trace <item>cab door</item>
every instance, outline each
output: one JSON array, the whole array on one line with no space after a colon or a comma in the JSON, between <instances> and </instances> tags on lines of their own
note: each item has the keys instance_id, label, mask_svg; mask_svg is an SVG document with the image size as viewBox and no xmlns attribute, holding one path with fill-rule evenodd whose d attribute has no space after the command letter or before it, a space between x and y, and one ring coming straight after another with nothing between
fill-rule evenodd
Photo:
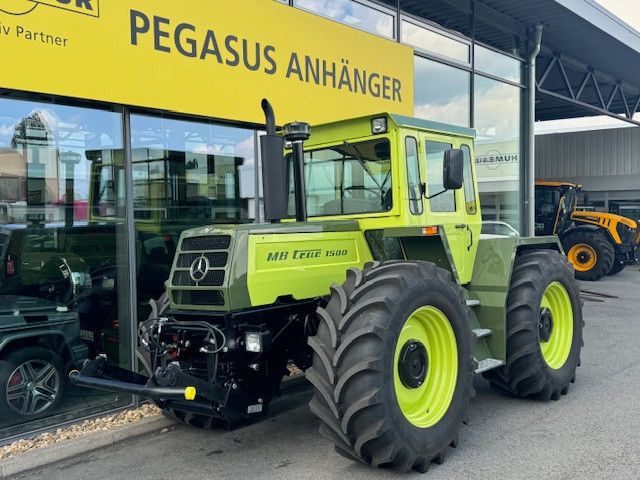
<instances>
[{"instance_id":1,"label":"cab door","mask_svg":"<svg viewBox=\"0 0 640 480\"><path fill-rule=\"evenodd\" d=\"M426 175L426 187L425 192L427 221L429 225L438 225L444 237L445 245L452 259L456 274L461 284L468 283L471 279L473 264L474 241L478 241L476 235L475 239L467 214L464 188L456 191L443 191L443 179L444 151L453 148L459 148L459 145L454 145L450 137L427 134L421 136L424 167Z\"/></svg>"}]
</instances>

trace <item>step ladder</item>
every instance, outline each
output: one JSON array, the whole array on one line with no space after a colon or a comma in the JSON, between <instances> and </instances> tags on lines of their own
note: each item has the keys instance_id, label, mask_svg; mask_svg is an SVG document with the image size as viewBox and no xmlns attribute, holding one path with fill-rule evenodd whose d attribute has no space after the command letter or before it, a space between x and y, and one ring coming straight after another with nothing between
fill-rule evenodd
<instances>
[{"instance_id":1,"label":"step ladder","mask_svg":"<svg viewBox=\"0 0 640 480\"><path fill-rule=\"evenodd\" d=\"M475 369L475 373L482 373L504 365L504 362L498 359L488 357L481 360L477 360L477 368ZM477 340L485 339L491 336L493 330L486 328L475 328L471 330ZM479 300L470 300L466 300L466 305L470 308L475 308L480 306L481 304Z\"/></svg>"}]
</instances>

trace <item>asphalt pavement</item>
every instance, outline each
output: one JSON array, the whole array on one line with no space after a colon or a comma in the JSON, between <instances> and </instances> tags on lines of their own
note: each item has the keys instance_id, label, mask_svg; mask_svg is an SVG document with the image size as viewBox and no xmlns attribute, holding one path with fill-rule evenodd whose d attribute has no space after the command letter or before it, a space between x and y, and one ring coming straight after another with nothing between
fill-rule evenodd
<instances>
[{"instance_id":1,"label":"asphalt pavement","mask_svg":"<svg viewBox=\"0 0 640 480\"><path fill-rule=\"evenodd\" d=\"M450 450L443 465L432 465L424 479L563 479L640 479L640 294L640 268L635 266L597 282L582 282L581 288L593 293L584 293L585 343L576 382L559 402L536 402L503 397L491 391L481 378L476 379L477 396L471 402L469 423L462 428L459 448ZM306 406L311 394L308 386L282 397L274 404L270 417L261 422L232 431L200 431L180 426L127 440L14 478L37 480L135 479L139 480L190 479L347 479L351 480L398 478L398 473L373 469L350 461L335 453L332 446L318 434L318 422ZM414 478L422 474L414 473L406 476Z\"/></svg>"}]
</instances>

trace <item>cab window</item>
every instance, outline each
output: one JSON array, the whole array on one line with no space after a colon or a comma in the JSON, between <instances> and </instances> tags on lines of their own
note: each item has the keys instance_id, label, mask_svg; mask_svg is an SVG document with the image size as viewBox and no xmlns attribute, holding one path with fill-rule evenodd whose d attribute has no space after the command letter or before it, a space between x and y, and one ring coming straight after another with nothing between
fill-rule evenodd
<instances>
[{"instance_id":1,"label":"cab window","mask_svg":"<svg viewBox=\"0 0 640 480\"><path fill-rule=\"evenodd\" d=\"M445 151L452 148L452 144L433 141L426 141L426 161L427 183L427 195L430 196L440 193L444 190L443 183L444 155ZM449 190L435 197L430 200L430 208L432 212L452 212L456 210L455 201L455 191Z\"/></svg>"},{"instance_id":2,"label":"cab window","mask_svg":"<svg viewBox=\"0 0 640 480\"><path fill-rule=\"evenodd\" d=\"M420 215L423 211L422 197L419 166L418 149L417 140L413 137L406 137L405 142L405 150L407 166L408 183L409 203L411 213L415 215Z\"/></svg>"},{"instance_id":3,"label":"cab window","mask_svg":"<svg viewBox=\"0 0 640 480\"><path fill-rule=\"evenodd\" d=\"M308 216L322 216L384 212L392 209L392 191L390 143L385 137L378 139L351 143L347 142L329 147L305 152L304 168ZM289 215L294 213L293 179L291 154L288 158L289 167L288 171L290 192L288 209Z\"/></svg>"},{"instance_id":4,"label":"cab window","mask_svg":"<svg viewBox=\"0 0 640 480\"><path fill-rule=\"evenodd\" d=\"M466 210L468 214L473 215L477 213L476 194L472 166L472 160L469 145L462 145L461 149L462 149L464 158L463 171L465 202Z\"/></svg>"}]
</instances>

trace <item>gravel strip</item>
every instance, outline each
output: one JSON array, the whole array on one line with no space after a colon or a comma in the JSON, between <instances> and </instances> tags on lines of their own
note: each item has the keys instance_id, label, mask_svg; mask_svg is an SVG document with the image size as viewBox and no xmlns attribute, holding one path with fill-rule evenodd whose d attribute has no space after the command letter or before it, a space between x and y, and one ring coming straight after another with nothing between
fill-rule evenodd
<instances>
[{"instance_id":1,"label":"gravel strip","mask_svg":"<svg viewBox=\"0 0 640 480\"><path fill-rule=\"evenodd\" d=\"M134 409L125 410L118 413L95 419L90 420L86 420L79 424L72 425L65 428L59 428L54 431L44 433L32 438L22 439L7 445L0 447L0 460L6 459L10 457L28 452L89 434L94 432L105 431L115 429L125 425L137 422L143 419L160 415L160 410L154 405L147 404Z\"/></svg>"},{"instance_id":2,"label":"gravel strip","mask_svg":"<svg viewBox=\"0 0 640 480\"><path fill-rule=\"evenodd\" d=\"M59 428L54 431L46 432L35 437L19 440L7 445L0 447L0 461L18 455L86 435L90 433L110 430L148 418L161 415L160 409L154 405L146 404L134 409L130 409L100 418L89 420L63 428ZM290 375L284 380L297 380L305 374L294 365L289 363L288 368Z\"/></svg>"}]
</instances>

